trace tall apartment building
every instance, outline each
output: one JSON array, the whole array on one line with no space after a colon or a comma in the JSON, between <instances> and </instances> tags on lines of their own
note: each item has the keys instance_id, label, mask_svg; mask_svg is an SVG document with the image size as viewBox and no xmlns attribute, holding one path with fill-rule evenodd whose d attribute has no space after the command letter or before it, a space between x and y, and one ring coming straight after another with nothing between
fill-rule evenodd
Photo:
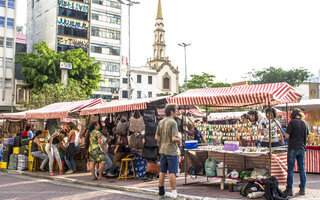
<instances>
[{"instance_id":1,"label":"tall apartment building","mask_svg":"<svg viewBox=\"0 0 320 200\"><path fill-rule=\"evenodd\" d=\"M14 103L14 74L15 40L15 18L16 14L15 7L16 9L16 4L15 0L0 0L0 111L10 110Z\"/></svg>"},{"instance_id":2,"label":"tall apartment building","mask_svg":"<svg viewBox=\"0 0 320 200\"><path fill-rule=\"evenodd\" d=\"M57 52L61 52L76 48L82 48L91 57L95 58L102 63L102 68L101 73L104 81L100 83L100 89L94 92L94 96L108 100L119 96L120 80L120 65L121 23L121 4L115 0L52 0L48 1L42 0L28 0L27 27L27 46L28 52L31 52L34 44L42 41L46 41L49 47L56 50Z\"/></svg>"}]
</instances>

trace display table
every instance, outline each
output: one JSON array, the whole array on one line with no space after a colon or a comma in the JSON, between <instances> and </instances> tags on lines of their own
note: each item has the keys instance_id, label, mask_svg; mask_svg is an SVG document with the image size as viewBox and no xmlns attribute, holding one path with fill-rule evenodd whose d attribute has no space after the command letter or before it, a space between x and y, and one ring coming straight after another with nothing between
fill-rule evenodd
<instances>
[{"instance_id":1,"label":"display table","mask_svg":"<svg viewBox=\"0 0 320 200\"><path fill-rule=\"evenodd\" d=\"M286 170L286 152L276 153L271 153L271 163L270 160L270 156L269 152L237 152L221 150L207 149L186 149L185 152L186 165L184 171L198 164L188 160L191 159L190 153L194 155L198 160L199 164L204 164L205 160L209 157L211 157L218 162L224 162L223 172L227 167L231 171L235 169L239 172L244 171L251 168L258 168L262 169L266 168L270 170L271 168L271 176L275 176L278 180L280 185L286 183L286 179L287 175ZM224 173L221 182L221 189L223 189L223 184L227 178ZM187 177L188 173L185 173L185 184L187 184Z\"/></svg>"},{"instance_id":2,"label":"display table","mask_svg":"<svg viewBox=\"0 0 320 200\"><path fill-rule=\"evenodd\" d=\"M307 146L307 150L305 156L305 169L306 173L320 173L320 146ZM295 166L295 172L298 172L298 165L296 161Z\"/></svg>"}]
</instances>

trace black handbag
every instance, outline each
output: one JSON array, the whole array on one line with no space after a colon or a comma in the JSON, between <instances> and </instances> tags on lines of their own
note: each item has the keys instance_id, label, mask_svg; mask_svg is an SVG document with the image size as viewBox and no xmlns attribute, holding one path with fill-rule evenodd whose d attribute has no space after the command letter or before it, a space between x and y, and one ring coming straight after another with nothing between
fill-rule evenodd
<instances>
[{"instance_id":1,"label":"black handbag","mask_svg":"<svg viewBox=\"0 0 320 200\"><path fill-rule=\"evenodd\" d=\"M79 154L81 153L81 149L80 147L75 145L75 143L70 143L67 148L66 151L66 155L70 157L70 156L74 156Z\"/></svg>"},{"instance_id":2,"label":"black handbag","mask_svg":"<svg viewBox=\"0 0 320 200\"><path fill-rule=\"evenodd\" d=\"M155 135L157 128L157 122L156 124L153 120L153 122L148 122L148 120L145 124L145 135L155 136Z\"/></svg>"},{"instance_id":3,"label":"black handbag","mask_svg":"<svg viewBox=\"0 0 320 200\"><path fill-rule=\"evenodd\" d=\"M14 142L13 146L16 147L20 147L21 145L21 138L22 140L21 136L18 136L14 137Z\"/></svg>"},{"instance_id":4,"label":"black handbag","mask_svg":"<svg viewBox=\"0 0 320 200\"><path fill-rule=\"evenodd\" d=\"M143 118L145 122L155 122L156 118L156 111L154 110L146 110L145 109Z\"/></svg>"},{"instance_id":5,"label":"black handbag","mask_svg":"<svg viewBox=\"0 0 320 200\"><path fill-rule=\"evenodd\" d=\"M147 160L153 160L157 159L159 154L159 150L158 147L148 147L144 146L142 152L142 157Z\"/></svg>"},{"instance_id":6,"label":"black handbag","mask_svg":"<svg viewBox=\"0 0 320 200\"><path fill-rule=\"evenodd\" d=\"M157 141L158 140L156 140L154 135L145 135L145 146L148 147L154 147L158 146Z\"/></svg>"}]
</instances>

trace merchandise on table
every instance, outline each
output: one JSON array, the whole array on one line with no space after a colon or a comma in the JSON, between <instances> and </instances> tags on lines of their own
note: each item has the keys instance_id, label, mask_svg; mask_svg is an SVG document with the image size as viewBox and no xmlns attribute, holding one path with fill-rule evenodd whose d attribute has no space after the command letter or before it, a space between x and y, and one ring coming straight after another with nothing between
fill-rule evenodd
<instances>
[{"instance_id":1,"label":"merchandise on table","mask_svg":"<svg viewBox=\"0 0 320 200\"><path fill-rule=\"evenodd\" d=\"M242 124L226 125L218 125L206 124L204 125L198 125L197 128L203 135L211 144L219 145L224 144L225 141L240 141L240 146L255 146L258 141L269 141L269 129L262 126L254 126ZM272 137L279 137L279 135L276 130L277 130L276 124L272 123L271 126L271 133Z\"/></svg>"}]
</instances>

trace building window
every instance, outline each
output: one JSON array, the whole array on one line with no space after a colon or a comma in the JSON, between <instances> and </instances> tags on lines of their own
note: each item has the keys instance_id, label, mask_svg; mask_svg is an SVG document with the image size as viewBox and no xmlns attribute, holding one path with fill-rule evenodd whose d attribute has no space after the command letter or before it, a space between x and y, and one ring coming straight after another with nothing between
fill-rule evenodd
<instances>
[{"instance_id":1,"label":"building window","mask_svg":"<svg viewBox=\"0 0 320 200\"><path fill-rule=\"evenodd\" d=\"M0 47L3 47L4 45L4 37L0 37Z\"/></svg>"},{"instance_id":2,"label":"building window","mask_svg":"<svg viewBox=\"0 0 320 200\"><path fill-rule=\"evenodd\" d=\"M14 9L15 0L8 0L8 8L10 8Z\"/></svg>"},{"instance_id":3,"label":"building window","mask_svg":"<svg viewBox=\"0 0 320 200\"><path fill-rule=\"evenodd\" d=\"M148 76L148 84L152 84L152 76Z\"/></svg>"},{"instance_id":4,"label":"building window","mask_svg":"<svg viewBox=\"0 0 320 200\"><path fill-rule=\"evenodd\" d=\"M83 29L82 29L67 27L59 25L58 28L58 34L63 35L75 36L76 37L87 38L87 32L88 34L87 30Z\"/></svg>"},{"instance_id":5,"label":"building window","mask_svg":"<svg viewBox=\"0 0 320 200\"><path fill-rule=\"evenodd\" d=\"M151 98L152 98L152 92L148 92L148 97Z\"/></svg>"},{"instance_id":6,"label":"building window","mask_svg":"<svg viewBox=\"0 0 320 200\"><path fill-rule=\"evenodd\" d=\"M88 13L79 11L66 8L60 7L59 10L59 16L63 16L77 19L88 21Z\"/></svg>"},{"instance_id":7,"label":"building window","mask_svg":"<svg viewBox=\"0 0 320 200\"><path fill-rule=\"evenodd\" d=\"M58 44L57 47L57 51L58 53L63 52L65 52L72 49L76 49L80 48L85 52L87 53L87 48L75 47L76 46L66 45Z\"/></svg>"},{"instance_id":8,"label":"building window","mask_svg":"<svg viewBox=\"0 0 320 200\"><path fill-rule=\"evenodd\" d=\"M0 67L3 67L3 58L0 57Z\"/></svg>"},{"instance_id":9,"label":"building window","mask_svg":"<svg viewBox=\"0 0 320 200\"><path fill-rule=\"evenodd\" d=\"M13 38L6 38L6 48L13 48Z\"/></svg>"},{"instance_id":10,"label":"building window","mask_svg":"<svg viewBox=\"0 0 320 200\"><path fill-rule=\"evenodd\" d=\"M13 28L14 26L14 19L10 18L7 18L7 27L9 28Z\"/></svg>"},{"instance_id":11,"label":"building window","mask_svg":"<svg viewBox=\"0 0 320 200\"><path fill-rule=\"evenodd\" d=\"M141 83L142 81L141 82L142 76L141 75L137 75L137 83Z\"/></svg>"},{"instance_id":12,"label":"building window","mask_svg":"<svg viewBox=\"0 0 320 200\"><path fill-rule=\"evenodd\" d=\"M113 24L121 25L121 17L118 15L111 14L105 13L107 14L102 13L98 13L94 12L92 14L92 19L94 20L98 20L104 22L110 23Z\"/></svg>"},{"instance_id":13,"label":"building window","mask_svg":"<svg viewBox=\"0 0 320 200\"><path fill-rule=\"evenodd\" d=\"M12 68L12 64L13 60L12 58L6 58L5 63L5 68Z\"/></svg>"},{"instance_id":14,"label":"building window","mask_svg":"<svg viewBox=\"0 0 320 200\"><path fill-rule=\"evenodd\" d=\"M120 72L120 63L110 62L103 62L102 65L102 70L110 72ZM101 50L102 52L102 49Z\"/></svg>"},{"instance_id":15,"label":"building window","mask_svg":"<svg viewBox=\"0 0 320 200\"><path fill-rule=\"evenodd\" d=\"M127 84L128 83L128 79L127 78L123 78L123 84Z\"/></svg>"},{"instance_id":16,"label":"building window","mask_svg":"<svg viewBox=\"0 0 320 200\"><path fill-rule=\"evenodd\" d=\"M169 91L170 87L170 79L168 77L164 77L166 78L163 78L163 89L168 89Z\"/></svg>"},{"instance_id":17,"label":"building window","mask_svg":"<svg viewBox=\"0 0 320 200\"><path fill-rule=\"evenodd\" d=\"M21 88L19 88L17 94L18 92L17 97L17 102L19 103L23 103L24 99L24 90Z\"/></svg>"},{"instance_id":18,"label":"building window","mask_svg":"<svg viewBox=\"0 0 320 200\"><path fill-rule=\"evenodd\" d=\"M115 1L105 0L92 0L92 3L95 3L100 5L104 5L109 7L116 8L120 9L121 7L120 3Z\"/></svg>"},{"instance_id":19,"label":"building window","mask_svg":"<svg viewBox=\"0 0 320 200\"><path fill-rule=\"evenodd\" d=\"M96 27L92 27L91 35L93 36L105 38L109 39L120 40L121 34L121 32L119 31L108 29Z\"/></svg>"},{"instance_id":20,"label":"building window","mask_svg":"<svg viewBox=\"0 0 320 200\"><path fill-rule=\"evenodd\" d=\"M103 5L103 0L92 0L92 3Z\"/></svg>"},{"instance_id":21,"label":"building window","mask_svg":"<svg viewBox=\"0 0 320 200\"><path fill-rule=\"evenodd\" d=\"M5 0L0 0L0 7L5 7Z\"/></svg>"},{"instance_id":22,"label":"building window","mask_svg":"<svg viewBox=\"0 0 320 200\"><path fill-rule=\"evenodd\" d=\"M122 98L128 98L128 91L124 90L122 92Z\"/></svg>"},{"instance_id":23,"label":"building window","mask_svg":"<svg viewBox=\"0 0 320 200\"><path fill-rule=\"evenodd\" d=\"M4 27L5 21L5 17L0 17L0 27Z\"/></svg>"},{"instance_id":24,"label":"building window","mask_svg":"<svg viewBox=\"0 0 320 200\"><path fill-rule=\"evenodd\" d=\"M137 99L141 99L141 91L137 91Z\"/></svg>"},{"instance_id":25,"label":"building window","mask_svg":"<svg viewBox=\"0 0 320 200\"><path fill-rule=\"evenodd\" d=\"M91 47L91 52L95 53L99 53L109 55L120 56L120 49L119 47L109 46L94 44L92 44Z\"/></svg>"},{"instance_id":26,"label":"building window","mask_svg":"<svg viewBox=\"0 0 320 200\"><path fill-rule=\"evenodd\" d=\"M5 88L11 88L12 86L11 79L5 79Z\"/></svg>"}]
</instances>

